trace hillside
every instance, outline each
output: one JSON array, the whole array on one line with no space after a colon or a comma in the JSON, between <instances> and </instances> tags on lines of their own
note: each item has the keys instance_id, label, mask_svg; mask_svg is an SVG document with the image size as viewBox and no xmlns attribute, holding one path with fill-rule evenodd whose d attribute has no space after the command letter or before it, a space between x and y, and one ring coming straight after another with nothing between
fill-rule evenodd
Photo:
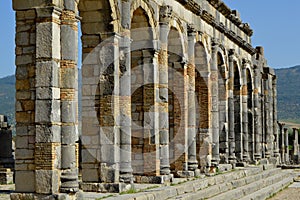
<instances>
[{"instance_id":1,"label":"hillside","mask_svg":"<svg viewBox=\"0 0 300 200\"><path fill-rule=\"evenodd\" d=\"M15 77L13 74L12 76L8 76L1 79L0 80L0 114L3 114L8 116L8 121L11 123L9 124L14 124L14 119L15 101Z\"/></svg>"},{"instance_id":2,"label":"hillside","mask_svg":"<svg viewBox=\"0 0 300 200\"><path fill-rule=\"evenodd\" d=\"M299 81L300 73L300 65L293 67L289 68L277 69L275 71L277 76L278 84L278 119L282 121L286 121L300 123L300 79ZM0 79L0 114L8 115L9 122L14 123L15 88L15 78L13 75ZM79 84L81 85L81 72L79 69ZM79 96L81 96L81 87L79 87ZM79 102L79 107L80 109L81 102Z\"/></svg>"},{"instance_id":3,"label":"hillside","mask_svg":"<svg viewBox=\"0 0 300 200\"><path fill-rule=\"evenodd\" d=\"M293 122L297 122L300 123L300 78L299 80L300 74L300 65L295 67L278 69L275 70L277 77L278 82L277 86L278 92L278 119L281 120L285 120Z\"/></svg>"}]
</instances>

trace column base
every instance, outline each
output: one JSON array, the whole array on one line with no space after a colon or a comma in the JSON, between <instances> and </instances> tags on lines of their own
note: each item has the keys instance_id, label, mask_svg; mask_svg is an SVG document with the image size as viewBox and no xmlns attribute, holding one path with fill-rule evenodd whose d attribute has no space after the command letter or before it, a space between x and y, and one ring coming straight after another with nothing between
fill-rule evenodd
<instances>
[{"instance_id":1,"label":"column base","mask_svg":"<svg viewBox=\"0 0 300 200\"><path fill-rule=\"evenodd\" d=\"M227 172L232 170L233 168L234 167L230 164L220 164L218 168L218 171L221 172Z\"/></svg>"},{"instance_id":2,"label":"column base","mask_svg":"<svg viewBox=\"0 0 300 200\"><path fill-rule=\"evenodd\" d=\"M33 193L14 193L10 194L10 199L13 200L38 200L42 199L57 200L67 199L68 200L74 200L78 199L77 196L77 194L59 194L45 195Z\"/></svg>"},{"instance_id":3,"label":"column base","mask_svg":"<svg viewBox=\"0 0 300 200\"><path fill-rule=\"evenodd\" d=\"M130 183L80 183L80 189L84 191L85 192L92 192L109 193L118 193L127 191L133 188L134 188L134 184Z\"/></svg>"},{"instance_id":4,"label":"column base","mask_svg":"<svg viewBox=\"0 0 300 200\"><path fill-rule=\"evenodd\" d=\"M195 172L193 171L188 171L190 170L186 171L177 171L176 173L176 177L179 178L190 178L195 177Z\"/></svg>"},{"instance_id":5,"label":"column base","mask_svg":"<svg viewBox=\"0 0 300 200\"><path fill-rule=\"evenodd\" d=\"M135 183L153 184L160 184L171 183L173 180L173 174L169 174L171 175L166 175L150 176L134 176L135 180Z\"/></svg>"},{"instance_id":6,"label":"column base","mask_svg":"<svg viewBox=\"0 0 300 200\"><path fill-rule=\"evenodd\" d=\"M262 157L261 154L256 154L258 153L254 154L254 159L257 161L261 160Z\"/></svg>"}]
</instances>

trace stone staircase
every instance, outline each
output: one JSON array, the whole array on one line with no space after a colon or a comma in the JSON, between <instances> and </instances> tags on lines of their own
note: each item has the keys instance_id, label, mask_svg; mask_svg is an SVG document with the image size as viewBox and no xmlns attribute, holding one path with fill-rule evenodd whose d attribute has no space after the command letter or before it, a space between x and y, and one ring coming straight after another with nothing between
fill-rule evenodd
<instances>
[{"instance_id":1,"label":"stone staircase","mask_svg":"<svg viewBox=\"0 0 300 200\"><path fill-rule=\"evenodd\" d=\"M152 189L148 189L137 193L132 194L114 195L104 199L133 200L155 200L153 199L162 200L166 199L179 200L194 200L201 199L224 200L232 200L236 199L251 200L260 200L265 199L276 193L287 186L292 183L295 175L291 170L281 170L280 168L276 168L272 165L265 165L263 166L251 166L242 168L238 168L230 172L220 174L210 177L200 178L184 182L180 182L176 184L172 184L171 186L163 186Z\"/></svg>"}]
</instances>

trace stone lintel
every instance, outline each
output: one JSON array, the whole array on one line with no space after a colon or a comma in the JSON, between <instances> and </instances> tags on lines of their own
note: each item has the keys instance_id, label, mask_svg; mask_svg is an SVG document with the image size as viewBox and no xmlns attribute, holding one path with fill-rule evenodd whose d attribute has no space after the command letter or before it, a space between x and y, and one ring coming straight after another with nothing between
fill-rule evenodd
<instances>
[{"instance_id":1,"label":"stone lintel","mask_svg":"<svg viewBox=\"0 0 300 200\"><path fill-rule=\"evenodd\" d=\"M62 0L32 0L28 1L20 0L13 0L13 9L16 10L26 10L31 9L37 7L54 6L56 6L62 8L63 4Z\"/></svg>"}]
</instances>

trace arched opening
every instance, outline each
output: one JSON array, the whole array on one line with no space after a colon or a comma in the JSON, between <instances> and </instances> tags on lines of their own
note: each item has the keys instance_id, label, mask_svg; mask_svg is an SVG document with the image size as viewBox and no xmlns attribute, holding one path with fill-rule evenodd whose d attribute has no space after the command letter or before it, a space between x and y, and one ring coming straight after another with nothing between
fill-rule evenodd
<instances>
[{"instance_id":1,"label":"arched opening","mask_svg":"<svg viewBox=\"0 0 300 200\"><path fill-rule=\"evenodd\" d=\"M255 145L254 132L254 122L253 103L253 85L251 73L249 68L246 70L247 94L247 100L248 124L248 136L249 146L248 144L249 151L249 155L251 160L254 160L254 152L255 148L254 143Z\"/></svg>"},{"instance_id":2,"label":"arched opening","mask_svg":"<svg viewBox=\"0 0 300 200\"><path fill-rule=\"evenodd\" d=\"M220 163L228 163L229 148L228 143L228 135L227 120L228 122L227 115L227 91L226 76L226 72L227 70L222 56L219 52L217 57L218 69L218 89L219 89L218 93L219 97L218 101L219 105L219 147L220 159Z\"/></svg>"},{"instance_id":3,"label":"arched opening","mask_svg":"<svg viewBox=\"0 0 300 200\"><path fill-rule=\"evenodd\" d=\"M203 173L207 164L207 156L209 153L209 143L208 139L209 123L209 112L210 114L209 106L210 102L208 81L209 77L209 72L207 60L207 56L204 47L202 43L199 42L195 44L195 69L196 67L195 76L195 80L196 116L196 146L197 158L199 167Z\"/></svg>"},{"instance_id":4,"label":"arched opening","mask_svg":"<svg viewBox=\"0 0 300 200\"><path fill-rule=\"evenodd\" d=\"M183 58L183 52L181 40L181 37L177 29L171 27L168 37L168 86L169 118L169 149L170 168L172 172L176 171L183 170L183 165L186 159L185 149L184 144L184 130L185 132L184 115L185 110L184 107L184 99L186 98L184 92L185 88L184 77L184 68L182 62Z\"/></svg>"},{"instance_id":5,"label":"arched opening","mask_svg":"<svg viewBox=\"0 0 300 200\"><path fill-rule=\"evenodd\" d=\"M237 161L242 161L242 142L241 123L241 88L240 73L239 68L236 62L234 64L234 89L233 93L234 99L234 122L235 142L235 153Z\"/></svg>"},{"instance_id":6,"label":"arched opening","mask_svg":"<svg viewBox=\"0 0 300 200\"><path fill-rule=\"evenodd\" d=\"M132 93L131 98L132 134L131 138L132 154L132 166L134 175L157 175L155 164L155 160L150 160L155 156L151 155L156 153L152 146L155 145L155 133L154 114L155 88L154 79L153 58L154 52L152 48L153 38L152 30L151 30L148 17L144 9L140 7L133 12L133 16L131 22L131 37L132 41L131 46L131 89Z\"/></svg>"}]
</instances>

